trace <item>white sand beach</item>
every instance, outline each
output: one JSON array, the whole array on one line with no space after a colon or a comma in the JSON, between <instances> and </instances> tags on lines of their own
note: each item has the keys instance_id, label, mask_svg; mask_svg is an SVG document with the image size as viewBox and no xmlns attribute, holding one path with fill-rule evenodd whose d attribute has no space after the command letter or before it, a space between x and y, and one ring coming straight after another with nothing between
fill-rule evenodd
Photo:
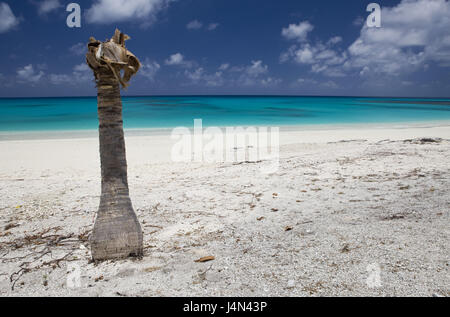
<instances>
[{"instance_id":1,"label":"white sand beach","mask_svg":"<svg viewBox=\"0 0 450 317\"><path fill-rule=\"evenodd\" d=\"M450 274L449 265L450 243L450 122L436 123L300 128L281 129L279 170L271 174L262 173L259 168L261 162L219 163L179 163L171 161L171 149L174 143L168 132L127 131L126 138L130 193L136 213L143 227L145 254L143 258L91 263L88 238L94 222L100 196L100 165L96 131L79 133L0 134L0 296L328 296L450 296ZM214 256L214 260L202 263L194 261L205 256Z\"/></svg>"}]
</instances>

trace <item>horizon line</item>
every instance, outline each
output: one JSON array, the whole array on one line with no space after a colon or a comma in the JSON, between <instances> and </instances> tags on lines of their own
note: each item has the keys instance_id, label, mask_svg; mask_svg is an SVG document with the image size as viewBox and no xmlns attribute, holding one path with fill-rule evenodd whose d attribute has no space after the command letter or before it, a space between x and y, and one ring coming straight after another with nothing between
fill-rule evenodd
<instances>
[{"instance_id":1,"label":"horizon line","mask_svg":"<svg viewBox=\"0 0 450 317\"><path fill-rule=\"evenodd\" d=\"M153 95L123 95L120 97L188 97L295 97L336 98L393 98L406 99L410 98L419 99L450 99L450 96L444 97L437 96L433 97L417 96L380 96L358 95L295 95L273 94L260 94L262 95L254 94L208 94L176 94L172 95L158 94ZM65 98L97 98L97 95L85 95L83 96L52 96L16 97L0 97L0 99L30 99Z\"/></svg>"}]
</instances>

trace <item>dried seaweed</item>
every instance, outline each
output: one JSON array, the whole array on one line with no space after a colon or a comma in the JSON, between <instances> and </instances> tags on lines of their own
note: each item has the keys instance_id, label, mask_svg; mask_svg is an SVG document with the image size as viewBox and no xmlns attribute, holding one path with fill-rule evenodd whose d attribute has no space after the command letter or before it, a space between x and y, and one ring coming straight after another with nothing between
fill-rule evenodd
<instances>
[{"instance_id":1,"label":"dried seaweed","mask_svg":"<svg viewBox=\"0 0 450 317\"><path fill-rule=\"evenodd\" d=\"M19 270L10 274L11 289L14 290L15 285L24 274L38 270L44 267L51 267L54 269L60 266L61 261L71 261L76 260L70 258L76 249L73 248L63 256L52 260L39 262L41 260L48 255L52 255L53 252L62 250L59 248L69 245L84 243L88 242L90 230L87 230L79 234L73 234L73 233L62 235L57 234L61 229L61 227L55 227L51 228L48 228L37 233L24 236L9 242L0 243L1 248L8 251L2 255L1 263L14 262L19 260L23 261L19 266ZM23 248L34 250L22 256L4 258L8 253Z\"/></svg>"}]
</instances>

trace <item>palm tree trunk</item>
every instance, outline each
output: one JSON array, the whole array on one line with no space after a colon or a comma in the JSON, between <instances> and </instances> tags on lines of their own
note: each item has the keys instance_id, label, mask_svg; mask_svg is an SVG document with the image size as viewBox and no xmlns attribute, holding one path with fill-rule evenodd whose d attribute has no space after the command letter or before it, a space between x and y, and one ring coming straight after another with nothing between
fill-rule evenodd
<instances>
[{"instance_id":1,"label":"palm tree trunk","mask_svg":"<svg viewBox=\"0 0 450 317\"><path fill-rule=\"evenodd\" d=\"M102 180L100 204L91 240L92 256L95 261L122 258L130 256L141 256L143 252L143 234L130 200L127 176L127 167L122 114L122 104L120 94L119 82L110 69L105 67L98 70L96 74L97 80L98 100L99 136L100 145L101 173Z\"/></svg>"}]
</instances>

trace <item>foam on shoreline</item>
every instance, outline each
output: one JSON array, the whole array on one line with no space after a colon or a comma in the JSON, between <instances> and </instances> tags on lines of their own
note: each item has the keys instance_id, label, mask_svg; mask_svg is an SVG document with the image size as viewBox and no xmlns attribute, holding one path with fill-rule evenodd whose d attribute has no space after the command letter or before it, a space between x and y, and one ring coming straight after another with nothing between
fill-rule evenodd
<instances>
[{"instance_id":1,"label":"foam on shoreline","mask_svg":"<svg viewBox=\"0 0 450 317\"><path fill-rule=\"evenodd\" d=\"M298 133L314 131L322 135L329 133L331 138L334 139L333 136L336 132L341 135L345 135L348 131L365 131L372 130L376 131L385 130L395 130L428 129L433 129L446 131L450 126L450 120L443 120L439 121L407 122L381 123L324 124L304 125L297 125L293 126L285 125L278 126L281 133L290 132ZM77 139L98 138L98 130L79 130L59 130L37 131L0 131L0 141L25 140L40 140L63 139ZM125 137L170 136L173 128L135 128L131 129L125 129ZM191 130L194 126L187 126Z\"/></svg>"}]
</instances>

